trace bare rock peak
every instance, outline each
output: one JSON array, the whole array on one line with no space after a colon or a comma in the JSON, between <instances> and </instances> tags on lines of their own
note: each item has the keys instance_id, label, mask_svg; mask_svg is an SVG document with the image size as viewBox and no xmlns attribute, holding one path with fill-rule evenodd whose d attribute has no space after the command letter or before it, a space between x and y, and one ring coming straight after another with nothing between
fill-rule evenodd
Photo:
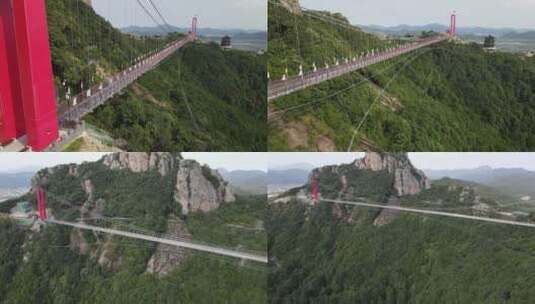
<instances>
[{"instance_id":1,"label":"bare rock peak","mask_svg":"<svg viewBox=\"0 0 535 304\"><path fill-rule=\"evenodd\" d=\"M356 160L354 164L357 168L363 170L380 171L384 170L394 175L394 183L393 185L394 193L399 196L408 195L413 195L431 187L431 182L426 176L423 171L416 169L412 164L406 153L385 153L367 152L364 158Z\"/></svg>"},{"instance_id":2,"label":"bare rock peak","mask_svg":"<svg viewBox=\"0 0 535 304\"><path fill-rule=\"evenodd\" d=\"M291 12L295 14L300 14L301 12L301 7L299 1L300 0L280 0L281 5L287 9Z\"/></svg>"},{"instance_id":3,"label":"bare rock peak","mask_svg":"<svg viewBox=\"0 0 535 304\"><path fill-rule=\"evenodd\" d=\"M182 159L181 155L165 152L123 152L121 153L115 153L104 156L103 160L103 164L107 166L111 169L127 169L136 173L149 171L150 170L157 170L163 176L167 175L175 165L179 161Z\"/></svg>"}]
</instances>

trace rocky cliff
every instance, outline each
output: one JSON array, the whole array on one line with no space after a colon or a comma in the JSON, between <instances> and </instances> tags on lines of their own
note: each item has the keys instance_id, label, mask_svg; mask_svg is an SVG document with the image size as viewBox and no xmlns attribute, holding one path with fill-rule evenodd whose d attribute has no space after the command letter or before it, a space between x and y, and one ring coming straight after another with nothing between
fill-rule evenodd
<instances>
[{"instance_id":1,"label":"rocky cliff","mask_svg":"<svg viewBox=\"0 0 535 304\"><path fill-rule=\"evenodd\" d=\"M394 175L393 189L396 196L413 195L431 187L431 181L425 175L423 171L419 170L414 167L405 153L383 153L367 152L364 158L356 160L354 163L355 167L362 170L379 171L386 171Z\"/></svg>"},{"instance_id":2,"label":"rocky cliff","mask_svg":"<svg viewBox=\"0 0 535 304\"><path fill-rule=\"evenodd\" d=\"M44 187L49 199L49 214L64 220L73 220L95 224L94 219L113 217L123 217L127 215L116 213L117 208L122 208L123 200L135 203L139 197L130 197L135 190L148 197L143 202L162 206L161 210L140 204L137 208L146 208L146 211L139 211L144 219L148 212L162 220L156 222L162 223L167 219L165 234L184 239L192 238L181 216L196 212L207 212L217 209L223 204L235 201L235 197L229 185L218 172L193 160L186 160L178 153L116 153L106 155L99 161L92 163L64 165L42 170L32 179L33 185ZM87 233L74 229L71 234L70 243L71 250L90 256L96 260L105 268L111 271L119 270L122 263L122 256L115 251L114 238L106 235L94 235L95 242L88 242ZM147 272L162 276L167 274L180 264L187 256L185 251L164 245L159 245L149 260L146 267ZM166 210L180 210L181 214L175 214ZM152 192L167 193L164 195L153 195ZM64 217L75 214L76 216L70 219ZM152 200L160 200L157 204ZM133 212L130 217L137 216ZM128 211L129 205L124 210Z\"/></svg>"},{"instance_id":3,"label":"rocky cliff","mask_svg":"<svg viewBox=\"0 0 535 304\"><path fill-rule=\"evenodd\" d=\"M149 153L141 152L131 152L129 153L117 153L106 155L102 160L105 165L112 169L128 169L134 172L145 172L149 170L157 170L163 176L169 174L174 167L183 159L180 153L175 154L163 152L153 152Z\"/></svg>"},{"instance_id":4,"label":"rocky cliff","mask_svg":"<svg viewBox=\"0 0 535 304\"><path fill-rule=\"evenodd\" d=\"M291 12L295 14L301 14L301 7L299 1L300 0L281 0L280 2L282 6L289 10Z\"/></svg>"},{"instance_id":5,"label":"rocky cliff","mask_svg":"<svg viewBox=\"0 0 535 304\"><path fill-rule=\"evenodd\" d=\"M199 211L206 212L216 209L223 203L236 201L234 195L230 187L217 171L201 165L195 161L185 160L179 163L176 179L174 199L182 206L182 213L186 214Z\"/></svg>"},{"instance_id":6,"label":"rocky cliff","mask_svg":"<svg viewBox=\"0 0 535 304\"><path fill-rule=\"evenodd\" d=\"M423 172L414 167L405 153L383 153L367 152L364 158L358 159L349 164L322 167L313 171L310 178L316 178L319 184L321 196L325 198L359 201L363 200L371 202L399 206L401 197L417 194L431 187L431 182ZM344 219L350 222L354 221L354 217L358 214L358 210L349 210L344 206L335 205L332 212L336 217ZM379 213L375 220L376 225L388 224L398 216L399 212L384 210ZM298 193L306 196L309 192L306 187Z\"/></svg>"}]
</instances>

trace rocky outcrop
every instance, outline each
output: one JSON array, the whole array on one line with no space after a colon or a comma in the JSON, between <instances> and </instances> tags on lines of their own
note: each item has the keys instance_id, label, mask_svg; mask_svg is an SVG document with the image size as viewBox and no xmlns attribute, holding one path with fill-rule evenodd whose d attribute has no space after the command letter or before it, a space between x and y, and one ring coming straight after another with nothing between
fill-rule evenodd
<instances>
[{"instance_id":1,"label":"rocky outcrop","mask_svg":"<svg viewBox=\"0 0 535 304\"><path fill-rule=\"evenodd\" d=\"M383 209L380 214L375 218L374 223L375 226L381 226L386 225L390 223L399 216L400 212L401 211L389 209ZM387 205L390 206L394 206L398 207L400 206L400 202L399 197L393 196L391 196L388 200Z\"/></svg>"},{"instance_id":2,"label":"rocky outcrop","mask_svg":"<svg viewBox=\"0 0 535 304\"><path fill-rule=\"evenodd\" d=\"M301 7L299 3L299 0L281 0L280 2L282 6L289 10L291 12L295 14L301 14Z\"/></svg>"},{"instance_id":3,"label":"rocky outcrop","mask_svg":"<svg viewBox=\"0 0 535 304\"><path fill-rule=\"evenodd\" d=\"M95 224L94 220L104 218L104 211L107 203L105 193L113 192L116 185L120 185L122 174L109 174L114 178L113 183L107 184L102 182L102 166L111 170L126 170L131 171L133 176L147 172L158 172L161 176L162 185L173 191L173 196L176 203L181 205L183 214L194 212L207 212L217 209L223 204L235 201L235 197L229 185L218 172L191 160L184 160L179 153L116 153L106 155L97 164L74 165L63 165L39 171L32 180L32 185L46 188L58 188L64 190L60 187L49 187L51 182L62 181L73 181L67 191L77 191L77 201L62 198L69 193L48 193L55 196L57 200L55 208L63 208L78 212L80 222ZM110 271L119 271L123 262L121 254L116 248L115 237L109 235L95 234L91 239L87 238L88 234L78 229L71 229L69 247L75 252L89 256L104 268ZM165 245L159 245L146 266L146 271L161 276L166 275L183 262L187 255L184 250ZM187 239L191 238L183 221L169 214L167 225L167 234ZM157 186L147 191L161 191ZM98 174L92 174L92 168L96 169ZM53 209L49 213L50 217L54 215Z\"/></svg>"},{"instance_id":4,"label":"rocky outcrop","mask_svg":"<svg viewBox=\"0 0 535 304\"><path fill-rule=\"evenodd\" d=\"M116 153L107 155L103 158L102 163L112 169L127 169L133 172L139 173L142 172L146 172L150 170L157 170L163 177L170 173L175 166L182 158L180 154L175 154L164 152L153 152L149 153L141 152L123 152L121 153Z\"/></svg>"},{"instance_id":5,"label":"rocky outcrop","mask_svg":"<svg viewBox=\"0 0 535 304\"><path fill-rule=\"evenodd\" d=\"M183 214L200 211L207 212L218 208L221 204L235 201L235 197L229 185L216 170L213 170L205 166L201 166L198 162L190 160L184 160L179 163L176 179L174 200L181 205Z\"/></svg>"},{"instance_id":6,"label":"rocky outcrop","mask_svg":"<svg viewBox=\"0 0 535 304\"><path fill-rule=\"evenodd\" d=\"M365 157L354 162L354 166L362 170L381 171L385 170L394 175L394 181L393 186L394 194L399 196L408 195L413 195L431 187L431 182L422 171L415 168L411 163L406 153L383 153L367 152Z\"/></svg>"},{"instance_id":7,"label":"rocky outcrop","mask_svg":"<svg viewBox=\"0 0 535 304\"><path fill-rule=\"evenodd\" d=\"M178 248L175 246L159 244L155 252L148 262L146 270L148 273L155 274L161 277L168 275L172 270L181 265L183 261L187 258L187 250L183 248ZM191 234L188 232L184 222L180 219L172 216L167 223L167 230L166 234L184 240L191 240Z\"/></svg>"}]
</instances>

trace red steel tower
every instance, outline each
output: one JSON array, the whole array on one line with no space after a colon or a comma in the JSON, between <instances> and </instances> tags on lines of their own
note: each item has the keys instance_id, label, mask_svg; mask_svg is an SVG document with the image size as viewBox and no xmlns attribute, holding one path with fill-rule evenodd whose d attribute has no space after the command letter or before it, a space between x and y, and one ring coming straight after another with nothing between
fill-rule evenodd
<instances>
[{"instance_id":1,"label":"red steel tower","mask_svg":"<svg viewBox=\"0 0 535 304\"><path fill-rule=\"evenodd\" d=\"M38 211L38 215L40 220L45 221L47 220L46 201L45 193L43 189L39 186L36 190L37 203Z\"/></svg>"},{"instance_id":2,"label":"red steel tower","mask_svg":"<svg viewBox=\"0 0 535 304\"><path fill-rule=\"evenodd\" d=\"M22 136L25 132L24 115L22 105L20 84L17 60L17 52L14 46L15 38L15 33L11 1L0 0L0 144L5 144L16 138Z\"/></svg>"},{"instance_id":3,"label":"red steel tower","mask_svg":"<svg viewBox=\"0 0 535 304\"><path fill-rule=\"evenodd\" d=\"M315 174L312 176L311 183L311 198L314 205L315 205L318 203L319 199L319 184L317 180L317 176Z\"/></svg>"},{"instance_id":4,"label":"red steel tower","mask_svg":"<svg viewBox=\"0 0 535 304\"><path fill-rule=\"evenodd\" d=\"M455 36L456 34L456 12L454 11L451 16L450 19L450 24L449 33L451 36Z\"/></svg>"},{"instance_id":5,"label":"red steel tower","mask_svg":"<svg viewBox=\"0 0 535 304\"><path fill-rule=\"evenodd\" d=\"M0 141L4 143L23 134L27 135L28 145L35 151L42 151L58 138L58 122L49 41L45 0L0 0L0 63L8 62L0 66Z\"/></svg>"},{"instance_id":6,"label":"red steel tower","mask_svg":"<svg viewBox=\"0 0 535 304\"><path fill-rule=\"evenodd\" d=\"M197 38L197 29L198 17L196 16L194 16L192 20L192 24L191 33L194 40L198 39Z\"/></svg>"}]
</instances>

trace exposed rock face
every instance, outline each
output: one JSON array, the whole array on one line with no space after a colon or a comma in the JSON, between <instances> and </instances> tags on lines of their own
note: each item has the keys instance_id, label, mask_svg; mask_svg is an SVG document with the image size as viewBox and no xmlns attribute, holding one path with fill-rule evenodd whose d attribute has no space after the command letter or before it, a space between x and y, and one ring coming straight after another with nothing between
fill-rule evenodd
<instances>
[{"instance_id":1,"label":"exposed rock face","mask_svg":"<svg viewBox=\"0 0 535 304\"><path fill-rule=\"evenodd\" d=\"M406 154L396 153L382 153L368 152L364 158L355 161L354 164L357 168L365 170L378 171L386 170L388 172L394 175L394 180L393 189L395 194L399 196L408 195L413 195L431 187L431 183L430 181L421 170L416 169L411 163Z\"/></svg>"},{"instance_id":2,"label":"exposed rock face","mask_svg":"<svg viewBox=\"0 0 535 304\"><path fill-rule=\"evenodd\" d=\"M380 226L385 225L391 223L394 219L398 217L400 213L401 212L397 210L385 209L375 218L374 223L375 226ZM388 199L387 205L399 207L400 206L400 202L399 197L393 196L392 196Z\"/></svg>"},{"instance_id":3,"label":"exposed rock face","mask_svg":"<svg viewBox=\"0 0 535 304\"><path fill-rule=\"evenodd\" d=\"M281 0L280 2L282 5L284 7L294 14L301 14L301 7L299 3L299 0Z\"/></svg>"},{"instance_id":4,"label":"exposed rock face","mask_svg":"<svg viewBox=\"0 0 535 304\"><path fill-rule=\"evenodd\" d=\"M206 212L219 208L221 204L235 201L235 197L229 185L218 172L191 160L184 160L179 153L116 153L105 155L100 162L111 170L128 170L134 173L142 173L150 171L158 172L166 182L166 187L173 187L173 196L177 204L181 204L183 215L192 212ZM101 197L101 193L114 190L109 186L98 182L87 169L81 170L79 166L74 164L60 166L39 171L32 179L32 186L39 185L45 187L55 178L54 174L62 174L61 178L73 179L85 194L83 201L75 202L63 202L61 207L77 209L80 215L80 222L95 223L90 220L103 218L106 203L105 197ZM80 254L88 255L109 271L119 271L122 264L122 256L116 252L114 244L114 237L109 235L95 235L97 242L88 242L85 238L86 234L78 229L72 229L70 236L70 249ZM186 257L186 251L165 245L159 245L156 251L147 264L147 272L164 276L181 264ZM167 226L167 234L187 239L191 238L183 222L178 218L169 215ZM53 217L53 209L48 214Z\"/></svg>"},{"instance_id":5,"label":"exposed rock face","mask_svg":"<svg viewBox=\"0 0 535 304\"><path fill-rule=\"evenodd\" d=\"M128 153L124 152L122 153L117 153L106 155L103 159L103 164L112 169L127 169L137 173L144 172L155 169L163 176L165 176L170 173L171 169L176 165L174 164L183 158L178 154L174 155L170 153L162 152L153 152L149 153L141 152L130 152Z\"/></svg>"},{"instance_id":6,"label":"exposed rock face","mask_svg":"<svg viewBox=\"0 0 535 304\"><path fill-rule=\"evenodd\" d=\"M177 173L174 198L182 207L182 213L186 214L197 211L206 212L216 209L223 203L231 202L235 201L235 197L227 182L226 183L218 172L207 167L203 167L195 161L188 160L184 160L180 162Z\"/></svg>"},{"instance_id":7,"label":"exposed rock face","mask_svg":"<svg viewBox=\"0 0 535 304\"><path fill-rule=\"evenodd\" d=\"M182 248L178 248L174 246L162 244L159 244L154 254L148 262L146 271L153 274L156 273L160 277L166 276L174 269L179 266L187 257L187 250ZM167 234L172 235L180 239L191 240L191 236L182 220L178 218L172 217L167 221Z\"/></svg>"}]
</instances>

